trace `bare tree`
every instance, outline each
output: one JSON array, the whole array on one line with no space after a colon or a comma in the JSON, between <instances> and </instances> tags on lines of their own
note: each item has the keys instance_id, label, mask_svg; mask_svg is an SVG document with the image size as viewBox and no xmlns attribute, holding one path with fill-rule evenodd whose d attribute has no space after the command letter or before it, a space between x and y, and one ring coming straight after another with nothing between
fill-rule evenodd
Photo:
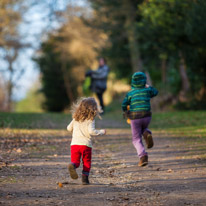
<instances>
[{"instance_id":1,"label":"bare tree","mask_svg":"<svg viewBox=\"0 0 206 206\"><path fill-rule=\"evenodd\" d=\"M12 110L12 93L14 88L17 84L18 80L21 78L25 71L25 68L14 68L14 64L18 57L20 50L21 50L31 45L27 44L25 44L21 43L17 40L15 41L11 41L7 42L6 48L4 48L4 54L5 52L4 59L7 63L8 66L7 67L4 71L5 72L8 74L8 79L6 83L7 87L7 110L10 111Z\"/></svg>"},{"instance_id":2,"label":"bare tree","mask_svg":"<svg viewBox=\"0 0 206 206\"><path fill-rule=\"evenodd\" d=\"M0 61L6 63L4 64L4 68L0 67L0 71L2 74L2 76L6 76L8 77L6 82L7 104L7 108L6 108L9 112L11 109L11 102L12 91L15 85L15 83L20 77L24 73L24 69L19 68L15 70L14 67L14 62L17 60L19 53L20 50L28 46L28 44L25 44L21 43L21 36L20 38L18 27L21 22L22 18L22 13L25 8L23 6L23 0L1 0L0 3L0 43L1 57Z\"/></svg>"}]
</instances>

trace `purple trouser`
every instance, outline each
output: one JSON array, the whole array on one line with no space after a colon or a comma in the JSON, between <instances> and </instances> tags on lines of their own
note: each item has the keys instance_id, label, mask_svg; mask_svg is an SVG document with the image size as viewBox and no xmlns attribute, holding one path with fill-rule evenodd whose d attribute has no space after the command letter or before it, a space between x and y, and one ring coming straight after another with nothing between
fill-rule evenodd
<instances>
[{"instance_id":1,"label":"purple trouser","mask_svg":"<svg viewBox=\"0 0 206 206\"><path fill-rule=\"evenodd\" d=\"M133 144L137 151L137 153L139 157L140 158L146 155L148 155L147 154L144 147L142 140L142 136L144 132L144 131L148 131L150 133L152 132L147 128L151 120L151 117L145 117L140 119L131 120L132 137L132 140Z\"/></svg>"}]
</instances>

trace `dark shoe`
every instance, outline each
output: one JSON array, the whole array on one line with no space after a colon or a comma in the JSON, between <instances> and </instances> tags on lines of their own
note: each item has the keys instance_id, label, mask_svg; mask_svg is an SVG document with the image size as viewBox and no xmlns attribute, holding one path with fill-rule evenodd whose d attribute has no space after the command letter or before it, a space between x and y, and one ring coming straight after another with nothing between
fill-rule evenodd
<instances>
[{"instance_id":1,"label":"dark shoe","mask_svg":"<svg viewBox=\"0 0 206 206\"><path fill-rule=\"evenodd\" d=\"M146 131L143 133L143 136L144 138L148 149L153 147L154 143L153 142L152 134Z\"/></svg>"},{"instance_id":2,"label":"dark shoe","mask_svg":"<svg viewBox=\"0 0 206 206\"><path fill-rule=\"evenodd\" d=\"M82 183L83 185L87 185L90 184L89 181L89 179L87 175L82 175Z\"/></svg>"},{"instance_id":3,"label":"dark shoe","mask_svg":"<svg viewBox=\"0 0 206 206\"><path fill-rule=\"evenodd\" d=\"M146 155L142 157L141 157L139 162L138 165L138 166L142 167L147 165L148 163L148 156Z\"/></svg>"},{"instance_id":4,"label":"dark shoe","mask_svg":"<svg viewBox=\"0 0 206 206\"><path fill-rule=\"evenodd\" d=\"M69 172L72 179L78 179L78 175L76 171L75 166L73 164L69 164L68 169Z\"/></svg>"}]
</instances>

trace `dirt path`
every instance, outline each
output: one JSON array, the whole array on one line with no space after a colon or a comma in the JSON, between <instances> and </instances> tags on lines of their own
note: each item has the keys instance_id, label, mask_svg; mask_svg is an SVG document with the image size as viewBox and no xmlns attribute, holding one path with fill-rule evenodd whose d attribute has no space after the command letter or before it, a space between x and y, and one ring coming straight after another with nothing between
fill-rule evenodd
<instances>
[{"instance_id":1,"label":"dirt path","mask_svg":"<svg viewBox=\"0 0 206 206\"><path fill-rule=\"evenodd\" d=\"M123 205L156 205L206 205L206 160L201 158L201 154L205 152L206 141L204 144L196 142L191 143L187 138L172 137L164 133L154 133L155 147L149 150L149 165L143 168L137 167L138 161L135 150L131 142L131 134L129 129L109 129L106 136L96 138L93 151L93 163L90 178L91 185L82 187L80 178L75 181L70 179L68 175L67 168L68 162L70 158L69 147L70 139L65 131L54 131L51 135L44 131L46 136L27 136L27 139L33 139L41 141L32 141L20 150L12 153L20 156L8 167L2 167L0 171L1 182L0 185L0 205L10 206L27 205L49 205L82 206L108 206L112 205L116 206ZM59 182L63 183L62 189L56 184ZM81 168L78 169L79 177L81 174Z\"/></svg>"}]
</instances>

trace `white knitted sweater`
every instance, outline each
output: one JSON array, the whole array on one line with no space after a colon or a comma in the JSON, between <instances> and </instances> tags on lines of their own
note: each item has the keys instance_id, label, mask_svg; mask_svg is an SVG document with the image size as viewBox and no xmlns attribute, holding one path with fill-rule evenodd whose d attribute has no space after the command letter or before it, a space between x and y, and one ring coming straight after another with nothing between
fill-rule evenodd
<instances>
[{"instance_id":1,"label":"white knitted sweater","mask_svg":"<svg viewBox=\"0 0 206 206\"><path fill-rule=\"evenodd\" d=\"M72 133L72 138L71 145L85 145L89 147L92 147L92 136L94 136L103 135L105 132L105 130L96 130L95 127L95 120L86 120L82 122L75 121L74 118L67 127L67 130Z\"/></svg>"}]
</instances>

